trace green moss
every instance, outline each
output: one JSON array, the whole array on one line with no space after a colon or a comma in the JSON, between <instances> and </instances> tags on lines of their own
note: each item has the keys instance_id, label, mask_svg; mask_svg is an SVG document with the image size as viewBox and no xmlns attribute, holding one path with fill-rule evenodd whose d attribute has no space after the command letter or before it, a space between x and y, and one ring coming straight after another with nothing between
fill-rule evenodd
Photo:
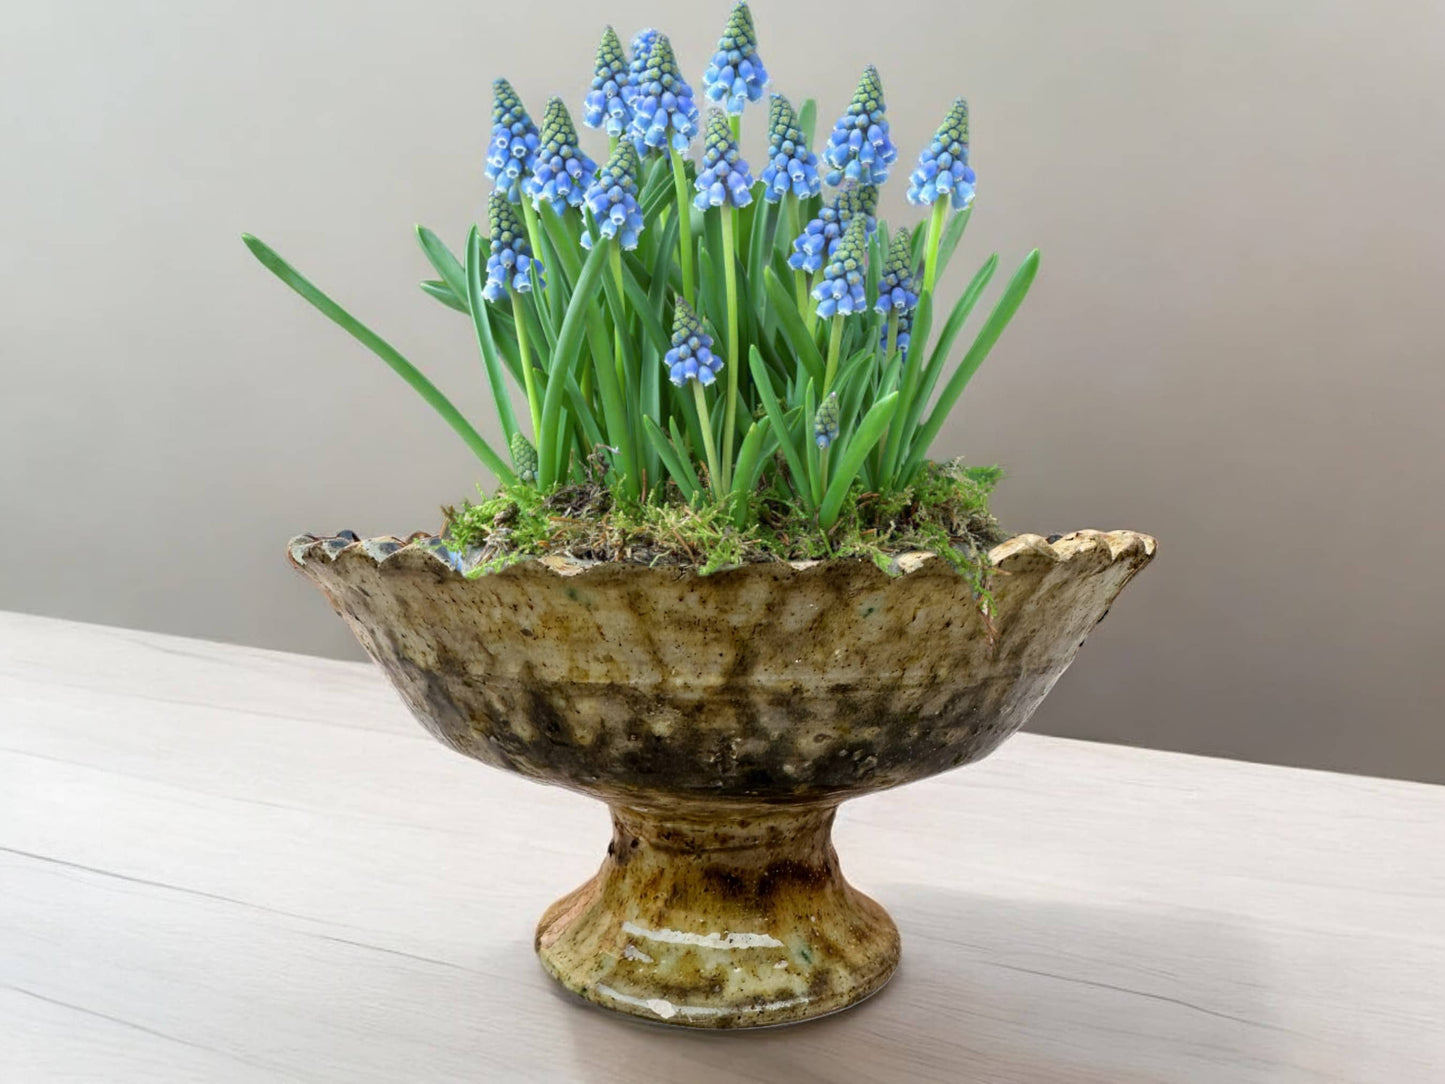
<instances>
[{"instance_id":1,"label":"green moss","mask_svg":"<svg viewBox=\"0 0 1445 1084\"><path fill-rule=\"evenodd\" d=\"M998 467L970 467L954 462L926 465L914 486L886 497L854 487L835 526L826 532L783 493L761 492L752 496L748 529L736 528L730 502L687 504L673 488L643 505L625 501L599 481L561 486L544 495L528 485L504 486L477 502L445 510L444 537L453 550L473 551L477 560L469 575L479 576L525 559L558 553L581 559L691 568L704 575L751 562L811 559L868 559L889 574L898 574L898 555L921 550L938 554L969 579L985 613L990 609L988 549L1006 536L988 509L989 496L1003 474Z\"/></svg>"}]
</instances>

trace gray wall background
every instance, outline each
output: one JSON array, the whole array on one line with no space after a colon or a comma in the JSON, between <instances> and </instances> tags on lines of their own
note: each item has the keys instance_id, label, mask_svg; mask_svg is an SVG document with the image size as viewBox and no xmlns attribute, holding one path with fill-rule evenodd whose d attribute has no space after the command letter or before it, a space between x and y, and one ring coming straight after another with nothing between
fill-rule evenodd
<instances>
[{"instance_id":1,"label":"gray wall background","mask_svg":"<svg viewBox=\"0 0 1445 1084\"><path fill-rule=\"evenodd\" d=\"M1134 527L1158 535L1162 554L1098 631L1033 725L1041 731L1302 765L1445 781L1445 541L1441 309L1445 283L1445 6L1410 0L1221 0L973 3L758 0L763 53L780 90L819 98L824 123L841 108L863 63L879 64L906 166L957 92L971 99L980 199L951 287L996 249L1009 267L1036 243L1044 266L1026 309L978 377L938 451L1007 465L997 511L1016 530ZM0 49L0 511L9 551L0 566L0 607L341 656L359 656L344 627L283 561L283 542L302 529L397 533L438 526L438 506L462 498L481 477L464 448L390 372L269 277L240 245L243 229L262 236L419 363L493 435L468 326L415 289L426 270L409 228L422 221L457 243L481 208L491 77L508 74L535 112L554 89L580 103L601 21L665 27L695 80L721 27L727 3L382 3L351 0L50 0L5 4ZM907 215L898 179L886 191L885 214ZM747 150L757 155L765 112L747 119Z\"/></svg>"}]
</instances>

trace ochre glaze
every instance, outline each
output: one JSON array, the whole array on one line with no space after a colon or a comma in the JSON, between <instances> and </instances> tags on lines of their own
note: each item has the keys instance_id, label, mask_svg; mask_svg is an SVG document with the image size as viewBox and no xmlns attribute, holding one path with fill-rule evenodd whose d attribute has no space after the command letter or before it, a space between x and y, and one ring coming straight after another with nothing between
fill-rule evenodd
<instances>
[{"instance_id":1,"label":"ochre glaze","mask_svg":"<svg viewBox=\"0 0 1445 1084\"><path fill-rule=\"evenodd\" d=\"M843 881L828 836L836 804L849 797L913 781L981 758L1027 721L1122 588L1154 556L1154 540L1134 533L1084 531L1052 540L1022 535L993 549L995 610L991 638L963 578L927 553L900 557L898 577L858 561L753 564L704 577L685 571L545 558L468 580L422 544L301 537L291 544L292 561L319 586L427 729L451 748L483 762L601 798L614 810L614 842L598 876L549 910L538 930L537 949L548 971L573 992L617 1011L694 1027L743 1027L809 1018L857 1002L884 984L898 960L898 933L882 909Z\"/></svg>"},{"instance_id":2,"label":"ochre glaze","mask_svg":"<svg viewBox=\"0 0 1445 1084\"><path fill-rule=\"evenodd\" d=\"M703 1027L730 1028L786 1023L838 1010L867 996L885 984L899 960L899 932L881 907L844 881L829 835L836 807L828 803L791 806L679 802L659 809L613 806L614 836L598 875L548 910L537 928L536 947L545 969L568 989L604 1007L665 1022Z\"/></svg>"}]
</instances>

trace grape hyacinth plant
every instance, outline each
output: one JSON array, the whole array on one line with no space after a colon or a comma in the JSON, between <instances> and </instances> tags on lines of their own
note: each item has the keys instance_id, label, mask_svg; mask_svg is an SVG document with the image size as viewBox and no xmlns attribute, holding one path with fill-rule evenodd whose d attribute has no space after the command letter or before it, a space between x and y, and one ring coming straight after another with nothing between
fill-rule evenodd
<instances>
[{"instance_id":1,"label":"grape hyacinth plant","mask_svg":"<svg viewBox=\"0 0 1445 1084\"><path fill-rule=\"evenodd\" d=\"M933 207L929 225L930 247L925 251L934 252L932 238L939 234L950 207L960 211L967 209L974 199L976 175L969 165L969 126L968 107L964 98L957 98L930 143L920 154L917 166L911 175L907 196L910 203ZM937 267L931 258L925 269L925 288L931 291L935 284Z\"/></svg>"},{"instance_id":2,"label":"grape hyacinth plant","mask_svg":"<svg viewBox=\"0 0 1445 1084\"><path fill-rule=\"evenodd\" d=\"M866 184L881 185L887 180L890 168L897 157L897 149L890 138L889 123L886 118L882 84L877 69L870 65L865 70L858 83L849 106L836 123L822 156L832 168L827 178L829 185L839 185L846 179Z\"/></svg>"},{"instance_id":3,"label":"grape hyacinth plant","mask_svg":"<svg viewBox=\"0 0 1445 1084\"><path fill-rule=\"evenodd\" d=\"M619 248L628 251L636 250L645 222L637 200L639 161L631 142L619 141L617 147L584 193L586 204L601 236L615 239ZM595 242L590 228L581 234L580 244L589 250Z\"/></svg>"},{"instance_id":4,"label":"grape hyacinth plant","mask_svg":"<svg viewBox=\"0 0 1445 1084\"><path fill-rule=\"evenodd\" d=\"M875 309L887 319L881 335L886 357L896 349L906 357L910 336L912 315L920 299L915 291L914 264L912 240L908 229L904 226L892 237L879 279Z\"/></svg>"},{"instance_id":5,"label":"grape hyacinth plant","mask_svg":"<svg viewBox=\"0 0 1445 1084\"><path fill-rule=\"evenodd\" d=\"M523 181L531 174L540 142L539 132L510 83L504 78L497 78L493 84L494 103L492 134L485 167L486 176L503 191L512 203L521 202Z\"/></svg>"},{"instance_id":6,"label":"grape hyacinth plant","mask_svg":"<svg viewBox=\"0 0 1445 1084\"><path fill-rule=\"evenodd\" d=\"M547 99L540 132L510 82L495 80L485 220L455 250L428 228L416 232L433 274L421 290L465 319L497 417L486 435L413 363L252 235L245 243L270 271L385 362L443 417L498 482L496 495L451 516L444 539L452 554L483 545L511 560L575 542L590 516L607 518L610 534L584 543L588 553L622 554L620 535L652 523L648 554L672 547L705 569L770 557L885 556L905 545L929 548L976 572L981 534L998 468L931 462L928 456L964 390L1017 311L1038 272L1038 252L1030 253L971 333L965 335L998 267L992 256L957 296L943 296L942 283L973 211L975 175L968 161L968 108L959 97L920 156L905 194L929 219L892 228L878 218L879 191L896 159L877 68L869 66L818 157L812 152L818 106L772 94L768 108L766 160L756 177L742 155L738 115L768 87L752 12L738 2L697 85L711 103L698 158L699 109L671 39L653 29L638 32L628 49L608 26L590 72L580 57L573 93L585 96L580 136L561 96ZM820 158L833 192L823 193Z\"/></svg>"},{"instance_id":7,"label":"grape hyacinth plant","mask_svg":"<svg viewBox=\"0 0 1445 1084\"><path fill-rule=\"evenodd\" d=\"M584 192L597 173L597 166L580 148L576 129L562 98L553 96L547 103L540 135L540 144L534 159L532 171L523 184L524 192L532 201L534 208L540 210L543 204L577 206L583 202Z\"/></svg>"},{"instance_id":8,"label":"grape hyacinth plant","mask_svg":"<svg viewBox=\"0 0 1445 1084\"><path fill-rule=\"evenodd\" d=\"M764 198L776 204L790 194L802 200L818 195L821 189L816 157L810 149L793 107L787 98L780 94L773 94L770 101L769 120L769 160L760 175L764 188Z\"/></svg>"},{"instance_id":9,"label":"grape hyacinth plant","mask_svg":"<svg viewBox=\"0 0 1445 1084\"><path fill-rule=\"evenodd\" d=\"M697 208L704 211L711 207L746 207L752 200L753 179L748 164L742 160L737 142L730 127L726 114L721 109L711 109L706 118L704 150L695 184L698 194L695 200Z\"/></svg>"},{"instance_id":10,"label":"grape hyacinth plant","mask_svg":"<svg viewBox=\"0 0 1445 1084\"><path fill-rule=\"evenodd\" d=\"M751 12L746 2L739 1L733 8L712 60L703 77L704 93L711 102L724 103L728 115L740 116L748 102L760 101L770 79L757 51L757 38Z\"/></svg>"},{"instance_id":11,"label":"grape hyacinth plant","mask_svg":"<svg viewBox=\"0 0 1445 1084\"><path fill-rule=\"evenodd\" d=\"M626 90L629 85L629 71L626 53L613 27L609 25L605 29L596 54L593 82L584 102L584 123L591 128L603 128L614 142L630 128L632 112L627 102Z\"/></svg>"}]
</instances>

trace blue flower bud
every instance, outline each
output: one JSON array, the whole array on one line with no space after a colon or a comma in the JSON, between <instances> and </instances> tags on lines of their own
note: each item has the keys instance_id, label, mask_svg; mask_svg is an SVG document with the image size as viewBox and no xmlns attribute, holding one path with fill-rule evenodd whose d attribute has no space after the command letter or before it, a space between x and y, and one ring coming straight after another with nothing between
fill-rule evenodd
<instances>
[{"instance_id":1,"label":"blue flower bud","mask_svg":"<svg viewBox=\"0 0 1445 1084\"><path fill-rule=\"evenodd\" d=\"M609 25L605 29L597 51L593 80L584 104L584 123L591 128L604 128L610 136L620 136L628 129L632 114L625 92L628 85L628 62L621 43L613 27Z\"/></svg>"},{"instance_id":2,"label":"blue flower bud","mask_svg":"<svg viewBox=\"0 0 1445 1084\"><path fill-rule=\"evenodd\" d=\"M749 6L741 0L733 8L715 53L704 75L703 86L706 97L712 102L725 102L728 114L742 114L747 101L759 101L770 78L757 52L756 32Z\"/></svg>"},{"instance_id":3,"label":"blue flower bud","mask_svg":"<svg viewBox=\"0 0 1445 1084\"><path fill-rule=\"evenodd\" d=\"M822 157L832 168L827 177L829 185L840 185L845 179L880 186L887 178L891 164L896 160L897 150L890 137L881 82L876 68L870 65L865 69L846 112L836 122Z\"/></svg>"},{"instance_id":4,"label":"blue flower bud","mask_svg":"<svg viewBox=\"0 0 1445 1084\"><path fill-rule=\"evenodd\" d=\"M751 188L753 181L748 165L741 157L726 115L721 109L710 109L707 116L704 154L695 184L698 193L694 205L701 210L720 206L743 207L752 202Z\"/></svg>"},{"instance_id":5,"label":"blue flower bud","mask_svg":"<svg viewBox=\"0 0 1445 1084\"><path fill-rule=\"evenodd\" d=\"M815 413L814 426L815 442L820 449L827 449L839 434L839 399L836 391L831 391Z\"/></svg>"},{"instance_id":6,"label":"blue flower bud","mask_svg":"<svg viewBox=\"0 0 1445 1084\"><path fill-rule=\"evenodd\" d=\"M591 182L597 170L596 164L580 150L576 128L562 99L554 96L547 102L540 138L540 146L536 155L532 174L524 182L524 193L532 199L534 206L540 209L543 203L553 204L555 210L579 206L583 201L585 189Z\"/></svg>"},{"instance_id":7,"label":"blue flower bud","mask_svg":"<svg viewBox=\"0 0 1445 1084\"><path fill-rule=\"evenodd\" d=\"M694 379L704 386L712 384L723 366L723 361L712 352L713 339L705 333L701 319L681 296L676 301L670 350L665 355L663 361L668 366L671 381L680 388Z\"/></svg>"},{"instance_id":8,"label":"blue flower bud","mask_svg":"<svg viewBox=\"0 0 1445 1084\"><path fill-rule=\"evenodd\" d=\"M510 443L510 450L513 466L520 480L529 483L535 482L538 463L538 455L534 447L524 434L519 431L513 434Z\"/></svg>"},{"instance_id":9,"label":"blue flower bud","mask_svg":"<svg viewBox=\"0 0 1445 1084\"><path fill-rule=\"evenodd\" d=\"M682 153L686 152L693 137L697 136L699 115L692 90L682 78L670 41L665 34L657 34L647 52L643 69L633 84L635 93L630 103L634 111L630 129L631 137L642 146L654 149L672 148Z\"/></svg>"},{"instance_id":10,"label":"blue flower bud","mask_svg":"<svg viewBox=\"0 0 1445 1084\"><path fill-rule=\"evenodd\" d=\"M516 210L502 189L493 189L488 204L488 218L490 246L487 268L487 280L482 292L485 299L494 302L502 300L506 295L508 287L519 293L529 292L532 287L528 272L535 270L539 287L543 286L543 267L540 261L534 259L524 226Z\"/></svg>"},{"instance_id":11,"label":"blue flower bud","mask_svg":"<svg viewBox=\"0 0 1445 1084\"><path fill-rule=\"evenodd\" d=\"M637 199L639 188L638 181L639 159L631 141L619 142L609 159L585 193L585 201L603 237L616 238L623 249L636 249L644 221ZM593 242L592 234L585 230L581 238L582 246L591 249Z\"/></svg>"},{"instance_id":12,"label":"blue flower bud","mask_svg":"<svg viewBox=\"0 0 1445 1084\"><path fill-rule=\"evenodd\" d=\"M494 100L492 133L485 168L486 175L500 188L512 202L520 202L522 181L531 174L540 142L537 128L528 115L518 95L506 79L498 78L493 82Z\"/></svg>"},{"instance_id":13,"label":"blue flower bud","mask_svg":"<svg viewBox=\"0 0 1445 1084\"><path fill-rule=\"evenodd\" d=\"M851 219L838 246L824 268L822 277L813 290L812 296L818 301L816 309L818 316L824 318L862 312L866 309L865 285L866 253L867 249L865 216L856 213Z\"/></svg>"},{"instance_id":14,"label":"blue flower bud","mask_svg":"<svg viewBox=\"0 0 1445 1084\"><path fill-rule=\"evenodd\" d=\"M931 141L920 154L916 168L911 175L907 198L912 204L931 205L943 196L950 196L952 209L960 210L969 205L974 198L976 176L969 164L969 130L968 107L965 99L957 98Z\"/></svg>"},{"instance_id":15,"label":"blue flower bud","mask_svg":"<svg viewBox=\"0 0 1445 1084\"><path fill-rule=\"evenodd\" d=\"M794 110L787 98L780 94L773 94L770 99L768 163L759 175L765 186L763 198L775 204L790 192L801 199L817 195L821 189L816 157L808 147Z\"/></svg>"}]
</instances>

